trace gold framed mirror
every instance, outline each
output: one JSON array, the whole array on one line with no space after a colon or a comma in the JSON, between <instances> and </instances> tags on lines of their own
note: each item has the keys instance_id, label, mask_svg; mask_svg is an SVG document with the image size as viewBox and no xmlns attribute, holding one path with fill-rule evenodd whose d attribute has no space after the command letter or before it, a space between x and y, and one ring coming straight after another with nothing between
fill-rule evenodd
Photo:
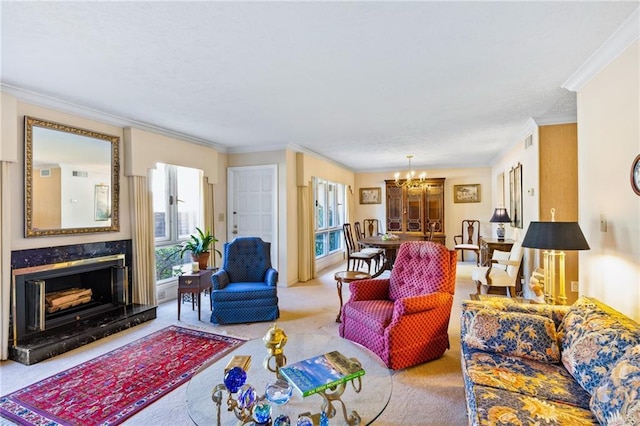
<instances>
[{"instance_id":1,"label":"gold framed mirror","mask_svg":"<svg viewBox=\"0 0 640 426\"><path fill-rule=\"evenodd\" d=\"M32 237L119 231L119 137L25 116L25 237Z\"/></svg>"}]
</instances>

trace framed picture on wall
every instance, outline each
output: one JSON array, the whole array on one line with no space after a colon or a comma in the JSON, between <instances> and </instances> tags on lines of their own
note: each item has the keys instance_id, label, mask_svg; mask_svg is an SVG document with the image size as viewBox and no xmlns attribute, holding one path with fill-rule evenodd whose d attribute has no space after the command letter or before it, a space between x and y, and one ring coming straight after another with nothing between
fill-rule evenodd
<instances>
[{"instance_id":1,"label":"framed picture on wall","mask_svg":"<svg viewBox=\"0 0 640 426\"><path fill-rule=\"evenodd\" d=\"M522 213L523 209L522 190L522 166L519 162L518 165L511 169L509 173L510 193L510 208L512 223L511 221L511 226L517 228L523 228L523 222Z\"/></svg>"},{"instance_id":2,"label":"framed picture on wall","mask_svg":"<svg viewBox=\"0 0 640 426\"><path fill-rule=\"evenodd\" d=\"M359 196L360 204L381 204L381 187L375 187L373 188L360 188Z\"/></svg>"},{"instance_id":3,"label":"framed picture on wall","mask_svg":"<svg viewBox=\"0 0 640 426\"><path fill-rule=\"evenodd\" d=\"M454 203L476 203L481 201L481 188L480 184L465 184L463 185L454 185Z\"/></svg>"}]
</instances>

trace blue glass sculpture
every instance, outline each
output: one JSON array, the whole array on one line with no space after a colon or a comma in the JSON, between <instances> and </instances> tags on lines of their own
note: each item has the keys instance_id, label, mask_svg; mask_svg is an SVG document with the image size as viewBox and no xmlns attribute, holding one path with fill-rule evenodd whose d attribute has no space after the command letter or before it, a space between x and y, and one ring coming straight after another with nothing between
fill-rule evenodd
<instances>
[{"instance_id":1,"label":"blue glass sculpture","mask_svg":"<svg viewBox=\"0 0 640 426\"><path fill-rule=\"evenodd\" d=\"M265 402L261 402L256 404L253 408L253 417L257 424L266 424L270 420L271 416L271 411L272 413L271 406Z\"/></svg>"},{"instance_id":2,"label":"blue glass sculpture","mask_svg":"<svg viewBox=\"0 0 640 426\"><path fill-rule=\"evenodd\" d=\"M329 421L327 416L325 412L323 410L320 415L320 426L329 426Z\"/></svg>"},{"instance_id":3,"label":"blue glass sculpture","mask_svg":"<svg viewBox=\"0 0 640 426\"><path fill-rule=\"evenodd\" d=\"M291 426L291 424L289 416L282 414L281 414L277 416L273 422L273 426Z\"/></svg>"},{"instance_id":4,"label":"blue glass sculpture","mask_svg":"<svg viewBox=\"0 0 640 426\"><path fill-rule=\"evenodd\" d=\"M277 405L286 404L290 399L292 395L292 386L285 380L279 379L268 383L265 390L265 396L267 400Z\"/></svg>"},{"instance_id":5,"label":"blue glass sculpture","mask_svg":"<svg viewBox=\"0 0 640 426\"><path fill-rule=\"evenodd\" d=\"M257 394L254 388L248 384L244 384L240 389L237 396L238 404L239 408L243 409L246 408L251 408L257 400Z\"/></svg>"},{"instance_id":6,"label":"blue glass sculpture","mask_svg":"<svg viewBox=\"0 0 640 426\"><path fill-rule=\"evenodd\" d=\"M245 383L247 377L246 373L242 368L238 367L234 367L227 372L224 377L224 383L229 392L236 393L241 386Z\"/></svg>"},{"instance_id":7,"label":"blue glass sculpture","mask_svg":"<svg viewBox=\"0 0 640 426\"><path fill-rule=\"evenodd\" d=\"M299 416L297 421L296 426L313 426L313 421L309 416L303 415L304 416Z\"/></svg>"}]
</instances>

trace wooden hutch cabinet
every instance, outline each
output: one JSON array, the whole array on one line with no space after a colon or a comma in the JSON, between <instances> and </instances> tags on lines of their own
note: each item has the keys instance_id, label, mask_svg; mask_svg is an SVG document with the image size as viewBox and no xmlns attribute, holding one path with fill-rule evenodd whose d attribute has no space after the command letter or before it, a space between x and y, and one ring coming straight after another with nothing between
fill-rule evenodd
<instances>
[{"instance_id":1,"label":"wooden hutch cabinet","mask_svg":"<svg viewBox=\"0 0 640 426\"><path fill-rule=\"evenodd\" d=\"M446 245L446 237L444 233L445 225L444 183L445 178L426 179L422 186L411 188L395 186L395 180L386 180L386 232L415 236L428 235L430 223L435 223L433 241Z\"/></svg>"}]
</instances>

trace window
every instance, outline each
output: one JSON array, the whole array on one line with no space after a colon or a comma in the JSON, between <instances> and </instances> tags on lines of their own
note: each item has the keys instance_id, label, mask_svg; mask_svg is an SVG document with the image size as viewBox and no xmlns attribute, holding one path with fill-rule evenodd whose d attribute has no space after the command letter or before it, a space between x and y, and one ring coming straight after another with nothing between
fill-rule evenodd
<instances>
[{"instance_id":1,"label":"window","mask_svg":"<svg viewBox=\"0 0 640 426\"><path fill-rule=\"evenodd\" d=\"M345 185L331 182L318 178L314 178L315 210L315 254L317 259L343 249L342 240L342 226L344 222L345 214Z\"/></svg>"},{"instance_id":2,"label":"window","mask_svg":"<svg viewBox=\"0 0 640 426\"><path fill-rule=\"evenodd\" d=\"M179 268L182 264L191 262L190 258L181 259L176 252L176 246L188 238L194 232L196 227L200 227L203 221L202 216L203 207L202 202L202 170L158 163L156 169L152 171L151 178L153 198L156 268L156 278L157 284L172 278L174 267Z\"/></svg>"}]
</instances>

